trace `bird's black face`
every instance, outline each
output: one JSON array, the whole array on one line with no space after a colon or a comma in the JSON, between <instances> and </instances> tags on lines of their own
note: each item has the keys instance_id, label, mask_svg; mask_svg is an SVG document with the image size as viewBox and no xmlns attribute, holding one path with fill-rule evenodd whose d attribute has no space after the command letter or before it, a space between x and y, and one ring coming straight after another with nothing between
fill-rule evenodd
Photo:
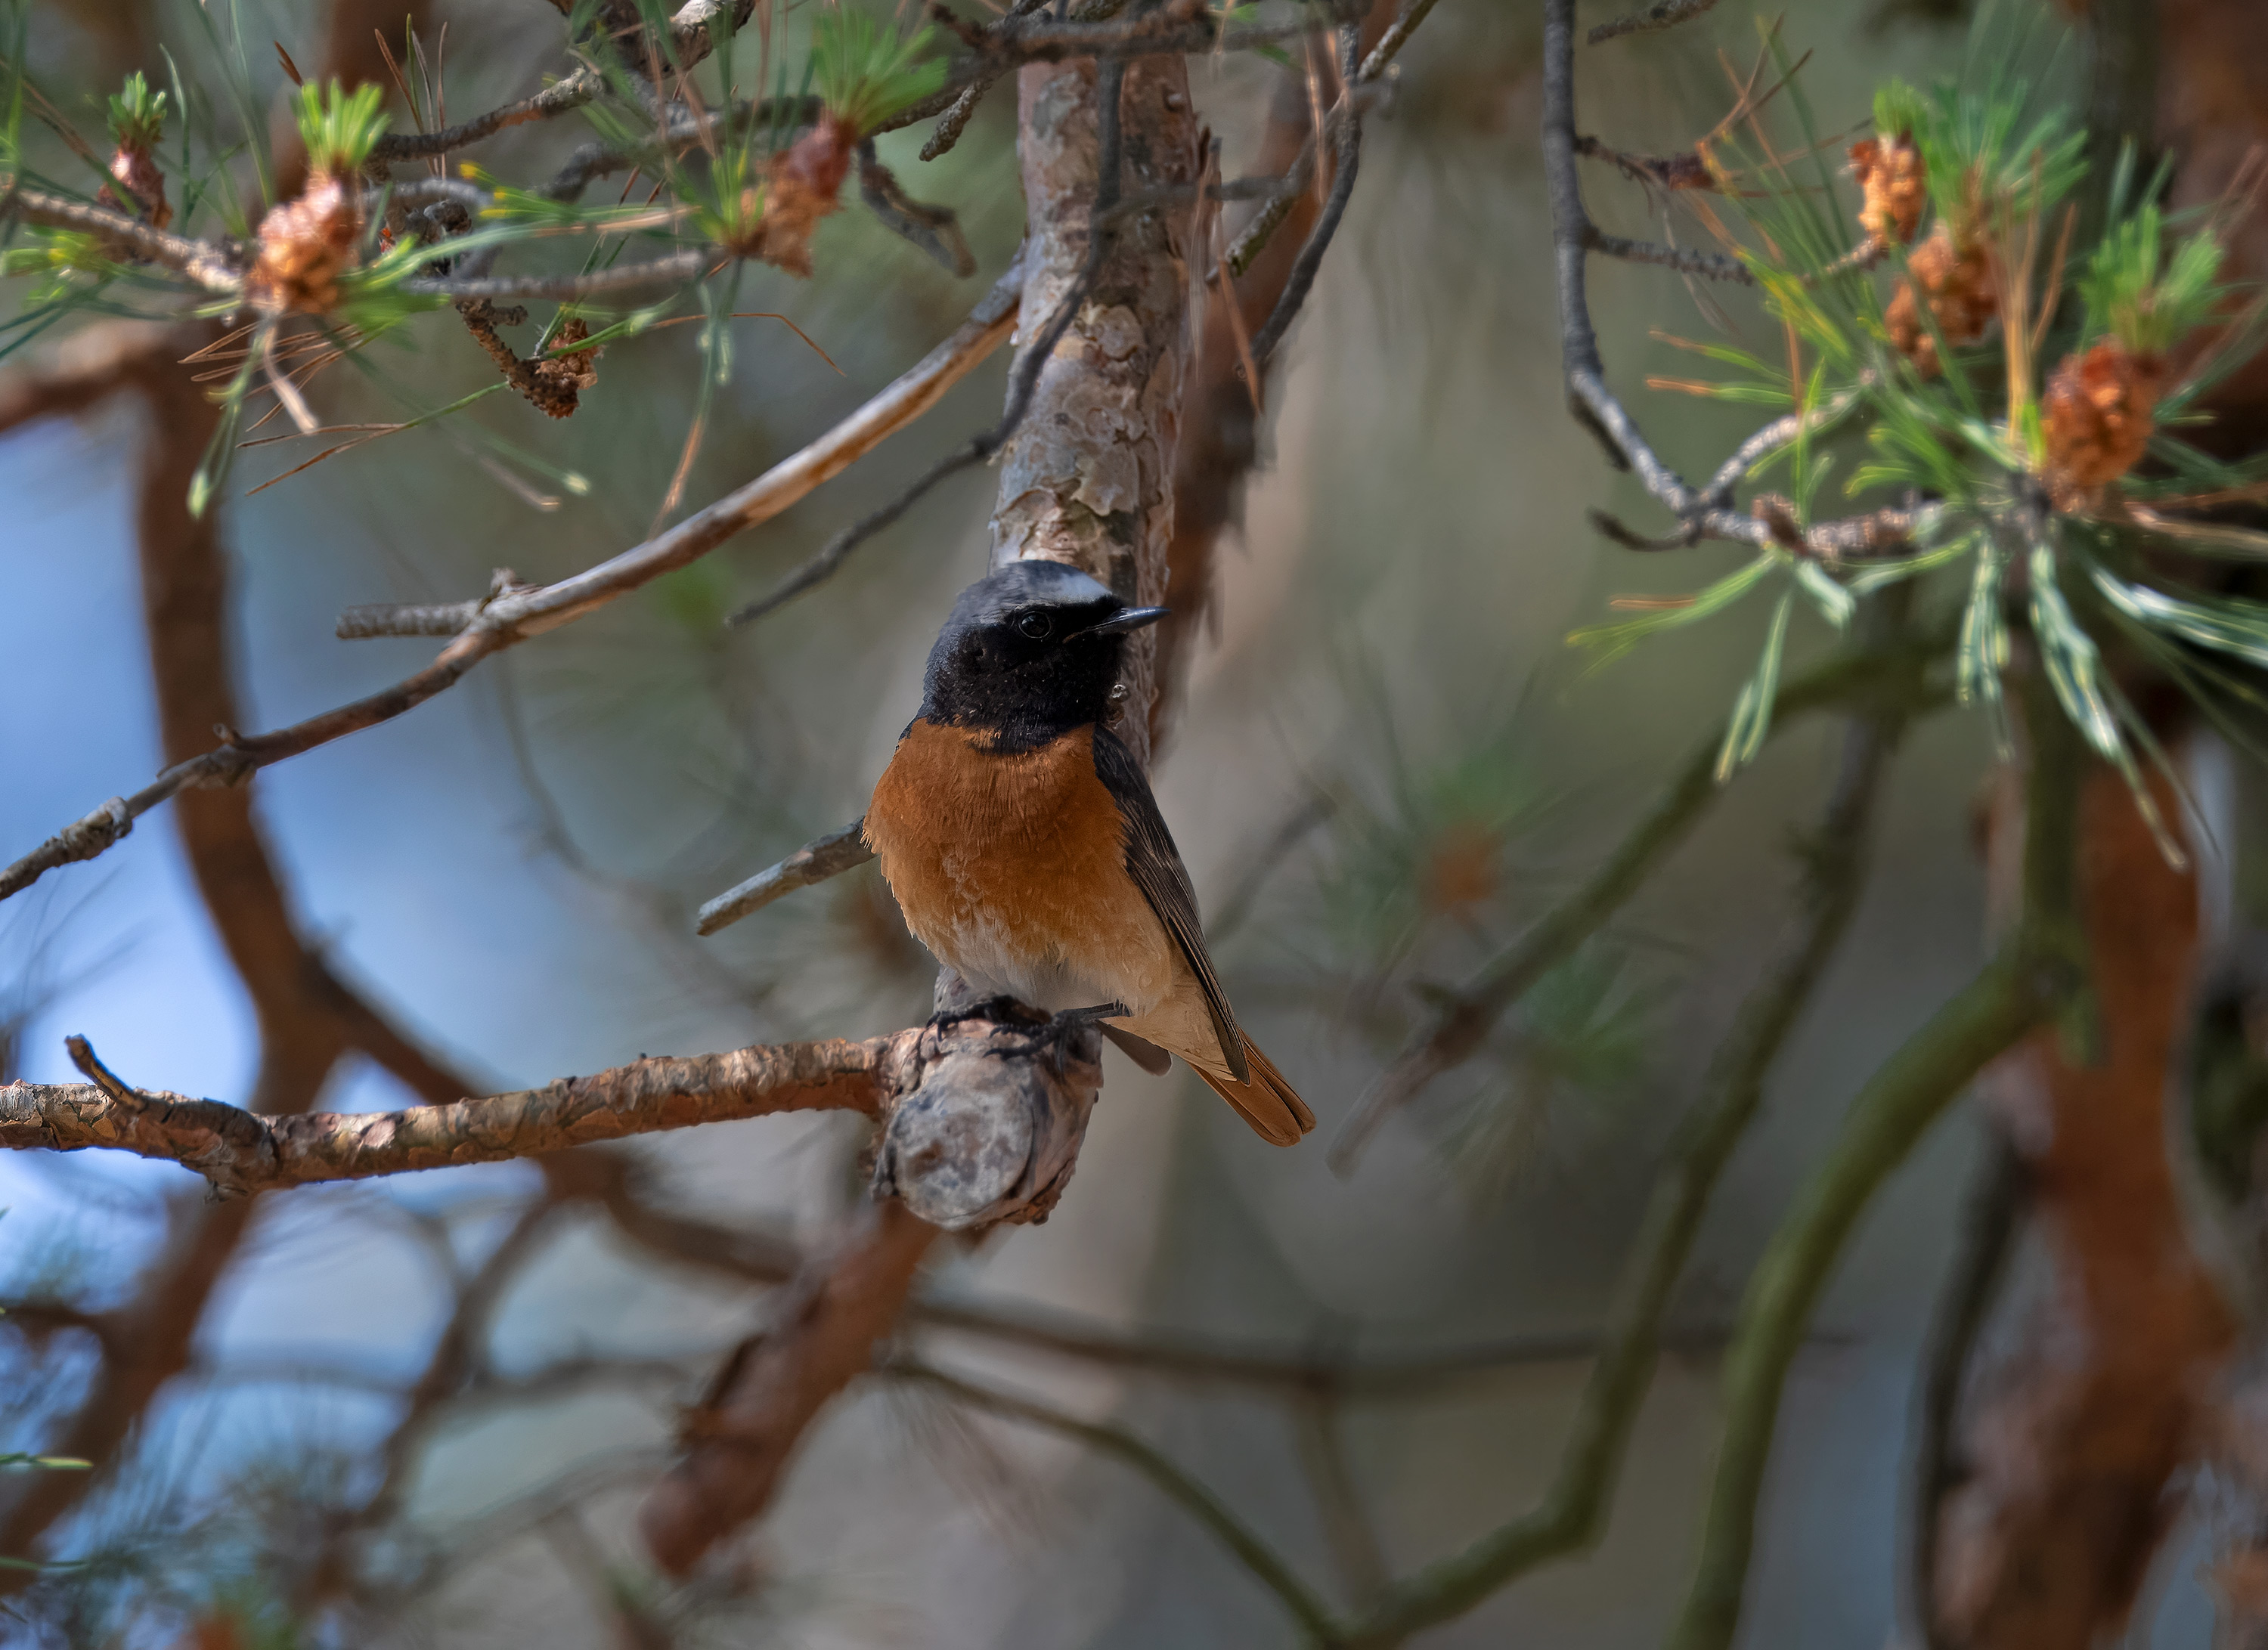
<instances>
[{"instance_id":1,"label":"bird's black face","mask_svg":"<svg viewBox=\"0 0 2268 1650\"><path fill-rule=\"evenodd\" d=\"M1059 563L1027 559L1012 564L961 593L929 657L921 715L932 722L986 730L993 749L1027 750L1107 716L1129 634L1164 615L1163 608L1132 608L1090 577Z\"/></svg>"}]
</instances>

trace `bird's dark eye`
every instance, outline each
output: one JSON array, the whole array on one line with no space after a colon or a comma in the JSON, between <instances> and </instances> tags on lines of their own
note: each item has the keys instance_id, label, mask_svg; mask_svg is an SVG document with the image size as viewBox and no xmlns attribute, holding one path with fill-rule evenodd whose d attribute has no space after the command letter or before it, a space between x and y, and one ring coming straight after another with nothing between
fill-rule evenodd
<instances>
[{"instance_id":1,"label":"bird's dark eye","mask_svg":"<svg viewBox=\"0 0 2268 1650\"><path fill-rule=\"evenodd\" d=\"M1017 622L1017 628L1023 636L1033 640L1046 639L1052 632L1052 623L1049 616L1042 613L1033 612L1023 615Z\"/></svg>"}]
</instances>

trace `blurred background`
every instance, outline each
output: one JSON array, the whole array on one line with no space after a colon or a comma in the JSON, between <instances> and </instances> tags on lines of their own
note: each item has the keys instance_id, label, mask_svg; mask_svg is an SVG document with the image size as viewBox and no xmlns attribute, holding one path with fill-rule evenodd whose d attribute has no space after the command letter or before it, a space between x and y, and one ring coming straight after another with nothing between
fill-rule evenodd
<instances>
[{"instance_id":1,"label":"blurred background","mask_svg":"<svg viewBox=\"0 0 2268 1650\"><path fill-rule=\"evenodd\" d=\"M1689 591L1738 564L1726 548L1636 558L1586 523L1594 505L1646 519L1642 497L1565 413L1537 143L1535 10L1443 0L1370 128L1362 184L1271 390L1260 463L1218 558L1219 598L1161 759L1158 792L1214 923L1230 994L1321 1130L1301 1150L1259 1143L1183 1072L1152 1079L1116 1054L1079 1173L1046 1224L953 1247L934 1263L924 1296L1174 1344L1247 1348L1288 1364L1436 1362L1431 1374L1339 1394L1288 1379L1224 1382L932 1325L908 1331L924 1358L1116 1420L1191 1470L1331 1597L1345 1600L1454 1548L1528 1506L1548 1483L1663 1140L1780 926L1830 776L1836 726L1810 720L1774 741L1645 893L1503 1023L1486 1057L1393 1119L1344 1178L1322 1148L1403 1038L1425 1022L1428 985L1459 982L1593 866L1696 743L1709 741L1752 667L1761 609L1650 643L1602 671L1565 645L1617 594ZM405 1417L457 1282L483 1261L541 1185L526 1164L404 1176L265 1198L195 1332L192 1364L150 1404L120 1462L47 1539L87 1565L40 1580L10 1632L26 1643L1249 1646L1296 1641L1292 1625L1219 1544L1128 1469L1078 1443L963 1411L917 1386L875 1381L832 1408L727 1580L664 1590L645 1568L630 1520L718 1356L761 1321L763 1291L710 1269L659 1261L571 1205L498 1285L482 1339L482 1382ZM625 1061L803 1036L867 1036L927 1013L932 970L870 864L706 940L691 934L700 901L856 815L917 697L920 667L952 596L983 571L992 478L959 477L824 586L749 629L720 618L997 412L1005 357L787 516L594 617L483 667L416 713L264 773L257 813L299 914L328 964L455 1069L497 1090ZM1854 933L1806 1016L1716 1199L1604 1537L1422 1642L1616 1647L1662 1635L1689 1578L1714 1446L1716 1354L1749 1266L1862 1079L1984 955L1984 874L1971 844L1992 742L1978 719L1948 711L1920 724L1896 757ZM508 396L249 491L296 460L244 454L223 527L234 576L232 642L246 720L266 728L413 669L432 645L338 640L341 608L483 588L492 568L557 578L646 536L684 440L699 372L697 328L612 348L578 416L564 424ZM1962 1219L1977 1130L1957 1109L1877 1200L1797 1362L1764 1500L1744 1643L1879 1646L1896 1635L1900 1534L1914 1370ZM129 477L144 415L135 399L0 442L0 842L12 853L161 765L138 609ZM895 374L956 323L1012 253L1020 229L1012 99L990 99L960 148L932 167L918 131L881 141L902 180L959 212L981 272L958 282L864 215L843 212L817 241L821 279L751 267L725 384L684 497L697 505L807 440ZM248 1097L257 1029L164 817L0 909L0 1044L13 1077L70 1081L65 1034L84 1033L129 1081L239 1101ZM0 1298L114 1304L135 1286L201 1187L183 1171L96 1154L0 1153ZM840 1116L749 1121L635 1143L641 1185L665 1205L780 1244L818 1243L858 1197L863 1123ZM1729 107L1758 22L1737 0L1675 32L1580 60L1585 126L1643 152L1671 152ZM1695 297L1675 275L1602 261L1592 295L1612 376L1690 474L1746 432L1740 410L1638 389L1688 360L1658 335L1764 324L1745 295ZM1954 66L1959 24L1839 0L1785 9L1822 125L1852 127L1885 74L1920 79ZM450 107L467 113L524 92L559 20L534 1L447 7ZM85 1393L88 1337L29 1319L1 1338L3 1447L38 1448ZM324 381L334 423L437 404L490 380L490 369L457 338ZM399 1587L321 1639L295 1621L318 1531L365 1517L361 1563ZM51 88L114 85L122 36L72 7L35 6L23 49ZM2211 1635L2203 1536L2163 1549L2128 1642L2201 1646ZM1705 239L1697 222L1604 168L1586 178L1610 228ZM1234 161L1269 64L1194 67L1201 102ZM316 7L247 0L242 31L314 59ZM567 137L542 126L507 133L481 161L504 177L541 173ZM393 1109L415 1098L364 1064L335 1077L324 1109ZM1829 634L1807 613L1793 659L1823 652Z\"/></svg>"}]
</instances>

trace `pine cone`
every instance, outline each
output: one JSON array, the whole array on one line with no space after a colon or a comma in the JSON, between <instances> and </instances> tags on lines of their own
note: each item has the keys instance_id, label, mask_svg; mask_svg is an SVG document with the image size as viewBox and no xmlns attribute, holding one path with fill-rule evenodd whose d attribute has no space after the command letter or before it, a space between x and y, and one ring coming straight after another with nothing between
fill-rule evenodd
<instances>
[{"instance_id":1,"label":"pine cone","mask_svg":"<svg viewBox=\"0 0 2268 1650\"><path fill-rule=\"evenodd\" d=\"M1914 238L1926 203L1926 177L1918 151L1910 138L1902 135L1888 141L1868 137L1849 147L1851 168L1864 194L1858 221L1875 243L1909 245Z\"/></svg>"},{"instance_id":2,"label":"pine cone","mask_svg":"<svg viewBox=\"0 0 2268 1650\"><path fill-rule=\"evenodd\" d=\"M262 309L327 313L339 302L339 276L352 266L363 225L357 195L350 180L321 172L313 173L301 196L272 210L260 224L258 257L247 282L247 295Z\"/></svg>"},{"instance_id":3,"label":"pine cone","mask_svg":"<svg viewBox=\"0 0 2268 1650\"><path fill-rule=\"evenodd\" d=\"M776 156L770 166L763 213L744 252L806 278L814 272L808 243L819 220L835 210L857 146L858 134L855 129L829 113L787 150Z\"/></svg>"},{"instance_id":4,"label":"pine cone","mask_svg":"<svg viewBox=\"0 0 2268 1650\"><path fill-rule=\"evenodd\" d=\"M2066 357L2051 374L2042 396L2042 412L2048 448L2043 475L2058 508L2080 509L2096 500L2104 487L2125 475L2142 457L2154 428L2154 410L2166 386L2168 369L2164 357L2153 353L2134 354L2115 339L2104 337L2081 354Z\"/></svg>"},{"instance_id":5,"label":"pine cone","mask_svg":"<svg viewBox=\"0 0 2268 1650\"><path fill-rule=\"evenodd\" d=\"M1924 293L1938 330L1949 346L1979 339L1997 313L1997 298L1991 278L1990 261L1981 243L1970 241L1956 247L1948 227L1941 221L1931 236L1914 249L1908 261L1908 278L1900 282L1884 314L1893 345L1910 358L1925 378L1935 377L1942 369L1934 338L1921 319L1915 289Z\"/></svg>"},{"instance_id":6,"label":"pine cone","mask_svg":"<svg viewBox=\"0 0 2268 1650\"><path fill-rule=\"evenodd\" d=\"M601 350L598 348L578 350L571 348L589 336L590 328L580 317L572 317L562 322L554 338L551 353L534 364L534 372L539 388L529 398L542 412L555 418L566 418L578 409L580 393L594 387L597 381L596 361Z\"/></svg>"}]
</instances>

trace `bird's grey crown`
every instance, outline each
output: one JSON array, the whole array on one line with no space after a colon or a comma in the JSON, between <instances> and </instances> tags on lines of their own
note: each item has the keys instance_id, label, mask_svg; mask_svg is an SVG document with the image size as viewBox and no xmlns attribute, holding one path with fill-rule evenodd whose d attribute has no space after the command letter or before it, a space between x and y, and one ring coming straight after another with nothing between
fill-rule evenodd
<instances>
[{"instance_id":1,"label":"bird's grey crown","mask_svg":"<svg viewBox=\"0 0 2268 1650\"><path fill-rule=\"evenodd\" d=\"M1085 572L1061 562L1033 558L1014 561L964 590L957 600L946 627L949 632L1002 622L1012 614L1037 606L1075 608L1118 601L1113 592Z\"/></svg>"}]
</instances>

